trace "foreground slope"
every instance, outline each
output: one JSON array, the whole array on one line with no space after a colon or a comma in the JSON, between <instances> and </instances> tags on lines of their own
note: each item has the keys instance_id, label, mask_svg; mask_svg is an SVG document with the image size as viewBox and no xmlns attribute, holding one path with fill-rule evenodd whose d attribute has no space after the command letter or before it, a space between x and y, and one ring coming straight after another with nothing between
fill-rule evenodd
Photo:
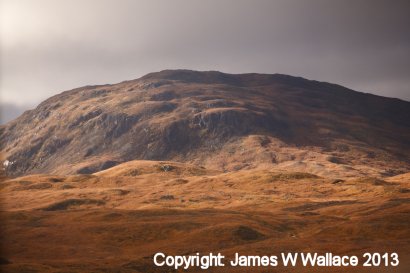
<instances>
[{"instance_id":1,"label":"foreground slope","mask_svg":"<svg viewBox=\"0 0 410 273\"><path fill-rule=\"evenodd\" d=\"M221 252L231 259L235 252L251 255L278 255L282 252L312 252L356 255L360 257L366 252L398 252L401 262L399 267L361 268L315 268L315 272L407 272L410 268L409 260L410 184L409 174L404 174L383 180L369 177L363 177L344 179L330 179L307 173L293 172L284 173L267 170L243 170L226 173L194 166L189 164L165 161L133 161L90 175L32 175L8 180L1 183L2 207L1 215L3 221L0 239L3 245L0 269L8 272L176 272L171 269L153 267L152 257L157 251L178 255L201 253ZM311 272L312 268L280 268L252 267L251 272ZM244 272L245 268L228 268L210 269L209 272ZM198 268L192 268L189 272L198 272Z\"/></svg>"},{"instance_id":2,"label":"foreground slope","mask_svg":"<svg viewBox=\"0 0 410 273\"><path fill-rule=\"evenodd\" d=\"M70 174L87 174L106 169L123 162L139 159L188 162L223 171L272 167L282 170L304 171L327 176L355 176L360 175L389 176L409 171L410 135L410 102L356 92L337 85L277 74L226 74L218 72L200 72L184 70L167 70L161 72L149 74L139 79L112 85L88 86L61 93L41 103L36 109L26 112L17 119L0 127L0 146L7 174L13 176L41 173Z\"/></svg>"},{"instance_id":3,"label":"foreground slope","mask_svg":"<svg viewBox=\"0 0 410 273\"><path fill-rule=\"evenodd\" d=\"M272 206L282 206L292 211L291 202L297 211L297 205L305 206L308 211L317 209L342 205L348 207L352 205L360 206L370 203L389 205L390 203L410 196L407 190L410 182L407 174L392 177L386 180L369 177L360 177L344 179L336 179L321 177L313 174L300 172L278 172L274 170L243 170L226 173L207 169L188 164L165 161L130 161L109 169L89 175L32 175L6 180L1 185L3 200L3 209L12 211L29 210L62 211L85 207L107 208L133 210L170 208L174 209L199 208L235 209L270 210Z\"/></svg>"}]
</instances>

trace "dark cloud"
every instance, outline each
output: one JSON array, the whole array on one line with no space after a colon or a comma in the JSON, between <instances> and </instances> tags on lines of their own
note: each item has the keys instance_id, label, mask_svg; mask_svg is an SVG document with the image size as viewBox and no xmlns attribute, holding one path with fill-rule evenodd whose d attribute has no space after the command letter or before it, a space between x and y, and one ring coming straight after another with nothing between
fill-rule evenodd
<instances>
[{"instance_id":1,"label":"dark cloud","mask_svg":"<svg viewBox=\"0 0 410 273\"><path fill-rule=\"evenodd\" d=\"M1 100L11 103L30 104L37 103L53 94L82 85L109 83L136 78L150 72L172 68L185 68L201 70L216 70L235 73L246 72L283 73L336 83L361 91L410 100L410 15L410 2L406 0L345 0L341 1L315 0L302 1L296 0L206 0L147 0L143 1L123 0L83 0L61 1L49 0L27 1L1 0L1 40Z\"/></svg>"}]
</instances>

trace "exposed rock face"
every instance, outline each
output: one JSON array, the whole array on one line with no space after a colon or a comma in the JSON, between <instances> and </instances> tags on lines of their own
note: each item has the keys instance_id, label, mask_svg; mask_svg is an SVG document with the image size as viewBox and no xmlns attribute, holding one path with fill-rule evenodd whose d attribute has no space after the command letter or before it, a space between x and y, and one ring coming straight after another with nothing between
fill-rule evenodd
<instances>
[{"instance_id":1,"label":"exposed rock face","mask_svg":"<svg viewBox=\"0 0 410 273\"><path fill-rule=\"evenodd\" d=\"M8 175L13 176L34 173L92 173L132 159L171 160L195 163L222 170L252 168L263 165L295 169L308 168L311 173L320 173L322 168L333 167L340 171L372 172L377 175L392 175L409 170L410 138L410 102L356 92L337 85L283 75L249 74L234 75L217 72L200 72L184 70L168 70L149 74L139 79L112 85L88 86L61 93L41 103L36 109L28 111L14 121L0 127L1 151L8 164L4 166Z\"/></svg>"}]
</instances>

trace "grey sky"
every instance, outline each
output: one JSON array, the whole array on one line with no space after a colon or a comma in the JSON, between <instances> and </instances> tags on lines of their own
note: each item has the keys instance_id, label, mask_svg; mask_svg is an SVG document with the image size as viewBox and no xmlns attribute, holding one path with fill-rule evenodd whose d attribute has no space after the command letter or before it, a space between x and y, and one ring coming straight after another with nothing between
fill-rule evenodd
<instances>
[{"instance_id":1,"label":"grey sky","mask_svg":"<svg viewBox=\"0 0 410 273\"><path fill-rule=\"evenodd\" d=\"M3 104L13 105L15 109L23 109L37 104L48 97L62 91L85 85L111 83L137 78L147 73L164 69L181 68L200 70L216 70L233 73L255 72L268 73L282 73L341 84L356 90L410 100L410 1L393 0L297 0L140 0L0 0L0 77L0 98Z\"/></svg>"}]
</instances>

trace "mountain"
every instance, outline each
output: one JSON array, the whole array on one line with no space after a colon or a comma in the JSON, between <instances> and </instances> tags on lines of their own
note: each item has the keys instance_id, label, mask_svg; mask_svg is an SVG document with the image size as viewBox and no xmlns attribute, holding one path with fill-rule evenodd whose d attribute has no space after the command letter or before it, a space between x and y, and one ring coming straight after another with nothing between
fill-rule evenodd
<instances>
[{"instance_id":1,"label":"mountain","mask_svg":"<svg viewBox=\"0 0 410 273\"><path fill-rule=\"evenodd\" d=\"M235 75L216 72L200 72L184 70L167 70L113 85L88 86L64 92L49 99L0 128L2 163L6 172L1 171L1 231L0 272L181 272L170 267L156 267L152 259L157 252L178 255L220 253L230 260L237 253L244 255L278 255L282 253L332 253L362 257L364 253L400 253L400 265L394 272L410 272L409 228L410 180L410 102L357 92L337 85L283 75L245 74ZM210 268L211 272L243 272L243 267ZM293 269L299 272L311 272L312 268L299 264ZM266 272L272 269L256 265L251 272ZM287 272L288 268L279 264L277 270ZM198 272L197 266L183 272ZM357 268L357 272L371 272L364 268ZM330 272L332 268L323 267L323 272ZM391 267L386 267L382 271L391 271Z\"/></svg>"},{"instance_id":2,"label":"mountain","mask_svg":"<svg viewBox=\"0 0 410 273\"><path fill-rule=\"evenodd\" d=\"M166 70L155 73L151 73L138 79L110 85L87 86L63 92L46 100L33 110L27 111L18 118L0 127L0 148L6 173L10 176L17 176L40 173L61 174L87 174L97 172L131 160L166 160L190 163L221 171L261 168L310 172L314 174L331 177L364 175L379 176L391 176L410 171L410 102L357 92L338 85L279 74L228 74L214 71L202 72L186 70Z\"/></svg>"}]
</instances>

